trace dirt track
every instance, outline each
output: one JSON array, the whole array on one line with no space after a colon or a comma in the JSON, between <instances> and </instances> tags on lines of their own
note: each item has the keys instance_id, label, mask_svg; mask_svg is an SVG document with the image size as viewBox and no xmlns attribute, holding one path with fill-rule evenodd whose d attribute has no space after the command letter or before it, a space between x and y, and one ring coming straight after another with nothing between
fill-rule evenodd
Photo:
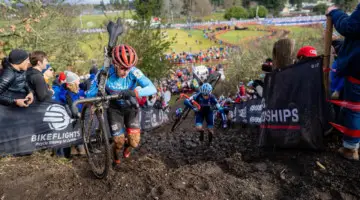
<instances>
[{"instance_id":1,"label":"dirt track","mask_svg":"<svg viewBox=\"0 0 360 200\"><path fill-rule=\"evenodd\" d=\"M76 158L70 162L53 158L46 154L37 154L29 157L13 158L7 158L0 160L0 200L15 199L169 199L173 200L196 199L216 200L223 199L360 199L360 163L353 163L342 159L333 152L340 143L338 136L328 137L327 151L321 153L292 151L282 151L278 152L261 150L256 147L256 139L258 130L254 128L231 130L225 133L219 133L213 146L209 148L198 141L198 135L193 132L191 126L192 122L187 121L179 131L173 134L167 133L168 125L155 131L143 135L142 144L129 160L124 161L120 170L112 171L108 180L97 180L92 175L84 158ZM326 167L325 171L316 165L317 160Z\"/></svg>"}]
</instances>

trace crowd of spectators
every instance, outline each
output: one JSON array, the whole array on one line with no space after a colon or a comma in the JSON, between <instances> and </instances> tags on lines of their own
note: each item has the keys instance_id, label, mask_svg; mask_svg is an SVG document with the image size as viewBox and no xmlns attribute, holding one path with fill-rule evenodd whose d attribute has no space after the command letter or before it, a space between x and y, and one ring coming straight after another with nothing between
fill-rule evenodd
<instances>
[{"instance_id":1,"label":"crowd of spectators","mask_svg":"<svg viewBox=\"0 0 360 200\"><path fill-rule=\"evenodd\" d=\"M195 63L199 63L217 61L228 59L231 48L229 47L210 47L209 49L205 50L200 50L200 52L196 53L185 52L179 53L174 52L170 54L165 54L165 59L170 61L171 63L180 64Z\"/></svg>"}]
</instances>

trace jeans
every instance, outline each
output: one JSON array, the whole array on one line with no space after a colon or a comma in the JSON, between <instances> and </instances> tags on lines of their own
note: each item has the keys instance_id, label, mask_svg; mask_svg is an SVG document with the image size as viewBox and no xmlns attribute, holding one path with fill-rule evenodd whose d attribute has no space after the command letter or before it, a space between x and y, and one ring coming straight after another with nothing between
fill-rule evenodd
<instances>
[{"instance_id":1,"label":"jeans","mask_svg":"<svg viewBox=\"0 0 360 200\"><path fill-rule=\"evenodd\" d=\"M343 108L342 111L343 121L343 125L348 128L352 130L360 130L360 112L356 112L346 108ZM356 102L360 102L360 85L352 83L345 79L344 88L344 99L345 101ZM360 138L351 137L344 135L343 140L343 145L345 148L352 149L357 149L359 148Z\"/></svg>"}]
</instances>

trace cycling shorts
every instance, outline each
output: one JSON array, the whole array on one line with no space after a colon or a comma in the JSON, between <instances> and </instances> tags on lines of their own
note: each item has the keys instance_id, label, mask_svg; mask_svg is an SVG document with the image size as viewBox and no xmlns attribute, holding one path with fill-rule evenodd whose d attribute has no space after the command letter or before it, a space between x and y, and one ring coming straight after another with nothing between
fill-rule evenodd
<instances>
[{"instance_id":1,"label":"cycling shorts","mask_svg":"<svg viewBox=\"0 0 360 200\"><path fill-rule=\"evenodd\" d=\"M212 110L211 109L207 109L205 110L201 110L195 114L195 126L197 126L198 127L203 125L203 122L205 118L205 120L207 124L207 128L213 128L214 124L214 114Z\"/></svg>"},{"instance_id":2,"label":"cycling shorts","mask_svg":"<svg viewBox=\"0 0 360 200\"><path fill-rule=\"evenodd\" d=\"M110 105L110 106L107 113L112 136L119 136L125 134L127 128L128 129L140 129L139 112L140 111L133 108L124 107L120 106L114 106Z\"/></svg>"}]
</instances>

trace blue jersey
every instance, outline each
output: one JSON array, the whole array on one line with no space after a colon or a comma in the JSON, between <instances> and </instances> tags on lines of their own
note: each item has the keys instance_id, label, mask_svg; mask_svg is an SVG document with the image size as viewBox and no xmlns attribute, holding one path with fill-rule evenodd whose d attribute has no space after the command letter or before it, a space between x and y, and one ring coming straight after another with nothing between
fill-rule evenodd
<instances>
[{"instance_id":1,"label":"blue jersey","mask_svg":"<svg viewBox=\"0 0 360 200\"><path fill-rule=\"evenodd\" d=\"M108 73L108 77L106 83L106 92L111 95L115 94L119 94L122 90L134 90L138 86L142 87L138 89L137 88L137 92L140 97L146 96L150 96L156 94L157 90L153 84L140 70L135 67L131 68L127 76L123 78L117 76L116 71L113 65L111 65ZM86 94L87 97L95 97L98 92L98 75L94 80L89 90ZM118 102L122 105L122 100Z\"/></svg>"},{"instance_id":2,"label":"blue jersey","mask_svg":"<svg viewBox=\"0 0 360 200\"><path fill-rule=\"evenodd\" d=\"M191 103L192 100L196 101L201 107L201 110L206 109L210 109L211 106L216 106L219 110L220 106L220 103L219 105L218 101L214 95L210 94L209 98L205 99L202 95L201 93L197 93L193 95L189 98L190 99L185 100L184 104L188 106L194 107Z\"/></svg>"}]
</instances>

